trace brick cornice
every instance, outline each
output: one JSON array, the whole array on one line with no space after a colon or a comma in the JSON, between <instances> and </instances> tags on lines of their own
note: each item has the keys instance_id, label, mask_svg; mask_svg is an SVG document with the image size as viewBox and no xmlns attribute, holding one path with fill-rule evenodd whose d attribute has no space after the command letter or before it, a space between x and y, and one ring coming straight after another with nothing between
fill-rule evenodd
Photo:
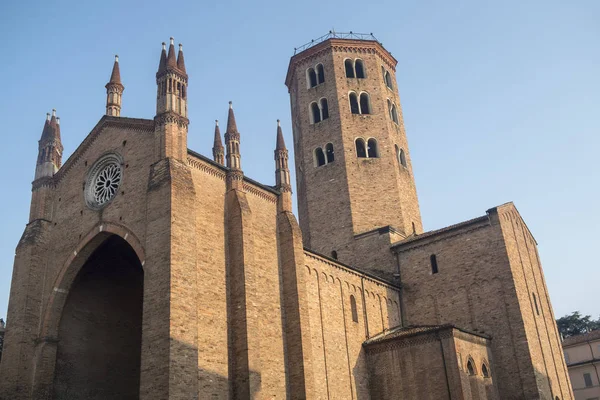
<instances>
[{"instance_id":1,"label":"brick cornice","mask_svg":"<svg viewBox=\"0 0 600 400\"><path fill-rule=\"evenodd\" d=\"M360 54L377 54L381 59L390 69L394 71L398 62L380 43L374 40L363 40L349 39L331 38L293 56L290 60L286 76L285 83L289 90L293 78L295 74L296 66L301 65L310 60L314 59L328 51L341 52L348 52Z\"/></svg>"}]
</instances>

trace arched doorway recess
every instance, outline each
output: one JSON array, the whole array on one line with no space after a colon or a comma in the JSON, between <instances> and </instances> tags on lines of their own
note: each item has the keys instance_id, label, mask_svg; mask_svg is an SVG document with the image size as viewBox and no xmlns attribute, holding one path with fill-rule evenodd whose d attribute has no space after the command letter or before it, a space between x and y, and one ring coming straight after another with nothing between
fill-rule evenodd
<instances>
[{"instance_id":1,"label":"arched doorway recess","mask_svg":"<svg viewBox=\"0 0 600 400\"><path fill-rule=\"evenodd\" d=\"M111 235L91 254L78 273L71 287L63 309L58 330L58 343L54 381L54 400L82 398L93 400L139 399L140 364L142 323L143 291L144 274L141 263L132 247L118 235Z\"/></svg>"}]
</instances>

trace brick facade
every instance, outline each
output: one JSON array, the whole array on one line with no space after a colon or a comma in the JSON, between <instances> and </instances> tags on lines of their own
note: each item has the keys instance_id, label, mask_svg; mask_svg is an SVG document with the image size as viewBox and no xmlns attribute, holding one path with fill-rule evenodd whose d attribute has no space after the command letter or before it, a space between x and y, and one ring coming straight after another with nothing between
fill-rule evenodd
<instances>
[{"instance_id":1,"label":"brick facade","mask_svg":"<svg viewBox=\"0 0 600 400\"><path fill-rule=\"evenodd\" d=\"M31 216L16 251L3 356L0 365L0 399L119 398L124 392L141 399L261 398L320 399L381 399L400 392L405 399L573 399L533 236L511 204L491 209L486 216L438 231L423 233L417 196L395 78L396 61L377 41L331 38L292 57L286 83L290 92L298 190L299 223L292 213L287 151L279 125L275 155L276 186L265 186L243 175L243 135L238 131L231 104L223 152L214 152L215 161L187 149L187 76L182 53L164 45L157 77L157 116L152 120L116 117L112 107L62 166L59 123L54 117L46 121L44 154L59 154L58 159L38 158L44 165L33 184ZM109 153L119 160L122 177L114 197L96 207L89 204L90 171ZM383 349L378 337L396 343L410 325L438 326L432 331L418 331L424 341ZM370 114L352 114L347 92L370 94ZM329 118L311 124L310 103L327 97ZM356 138L377 139L377 151L370 157L357 157ZM335 159L316 167L314 149L332 143ZM364 78L346 78L345 59L363 61ZM307 69L323 65L324 81L311 88ZM430 255L437 255L439 273L431 274ZM474 374L468 374L467 359L473 359ZM397 123L388 107L388 103L396 106ZM220 148L220 131L216 130L215 146ZM445 385L426 385L432 379ZM491 375L483 377L483 363Z\"/></svg>"}]
</instances>

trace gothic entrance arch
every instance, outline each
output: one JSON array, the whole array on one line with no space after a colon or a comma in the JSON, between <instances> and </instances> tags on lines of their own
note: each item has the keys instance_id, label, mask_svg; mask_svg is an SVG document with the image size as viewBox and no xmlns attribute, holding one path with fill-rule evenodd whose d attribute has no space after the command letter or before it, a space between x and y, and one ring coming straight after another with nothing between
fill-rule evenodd
<instances>
[{"instance_id":1,"label":"gothic entrance arch","mask_svg":"<svg viewBox=\"0 0 600 400\"><path fill-rule=\"evenodd\" d=\"M60 317L53 390L55 400L72 399L138 399L139 395L144 272L140 261L133 248L122 238L116 235L110 235L88 258L79 271L71 286Z\"/></svg>"}]
</instances>

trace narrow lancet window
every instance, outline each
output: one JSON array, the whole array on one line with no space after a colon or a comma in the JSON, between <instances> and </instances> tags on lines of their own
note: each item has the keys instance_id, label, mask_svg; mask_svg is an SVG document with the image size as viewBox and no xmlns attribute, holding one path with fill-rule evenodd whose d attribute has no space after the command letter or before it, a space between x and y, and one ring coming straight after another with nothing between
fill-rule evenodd
<instances>
[{"instance_id":1,"label":"narrow lancet window","mask_svg":"<svg viewBox=\"0 0 600 400\"><path fill-rule=\"evenodd\" d=\"M327 163L330 163L334 161L334 150L333 145L332 143L328 143L326 146L326 157Z\"/></svg>"},{"instance_id":2,"label":"narrow lancet window","mask_svg":"<svg viewBox=\"0 0 600 400\"><path fill-rule=\"evenodd\" d=\"M438 272L438 266L437 259L435 254L432 254L430 257L431 269L432 274L437 274Z\"/></svg>"},{"instance_id":3,"label":"narrow lancet window","mask_svg":"<svg viewBox=\"0 0 600 400\"><path fill-rule=\"evenodd\" d=\"M321 114L319 106L316 102L312 102L310 106L311 112L312 122L313 124L317 123L321 121Z\"/></svg>"},{"instance_id":4,"label":"narrow lancet window","mask_svg":"<svg viewBox=\"0 0 600 400\"><path fill-rule=\"evenodd\" d=\"M317 78L317 84L321 84L325 82L325 77L324 68L322 64L318 64L316 68Z\"/></svg>"},{"instance_id":5,"label":"narrow lancet window","mask_svg":"<svg viewBox=\"0 0 600 400\"><path fill-rule=\"evenodd\" d=\"M350 303L351 309L352 321L357 323L358 321L358 314L356 300L354 296L355 295L350 295Z\"/></svg>"},{"instance_id":6,"label":"narrow lancet window","mask_svg":"<svg viewBox=\"0 0 600 400\"><path fill-rule=\"evenodd\" d=\"M359 59L355 60L355 68L356 78L361 78L361 79L366 77L364 65L363 61Z\"/></svg>"},{"instance_id":7,"label":"narrow lancet window","mask_svg":"<svg viewBox=\"0 0 600 400\"><path fill-rule=\"evenodd\" d=\"M326 164L326 161L324 153L322 149L323 148L318 147L320 148L315 149L314 157L315 161L315 166L317 167L322 166Z\"/></svg>"},{"instance_id":8,"label":"narrow lancet window","mask_svg":"<svg viewBox=\"0 0 600 400\"><path fill-rule=\"evenodd\" d=\"M357 157L362 158L366 158L367 156L366 147L364 139L361 138L357 138L355 142L356 147Z\"/></svg>"},{"instance_id":9,"label":"narrow lancet window","mask_svg":"<svg viewBox=\"0 0 600 400\"><path fill-rule=\"evenodd\" d=\"M307 71L307 78L308 88L311 88L317 86L317 75L314 69L313 68L309 68Z\"/></svg>"},{"instance_id":10,"label":"narrow lancet window","mask_svg":"<svg viewBox=\"0 0 600 400\"><path fill-rule=\"evenodd\" d=\"M371 114L370 103L369 95L368 94L364 92L360 94L360 113L363 114Z\"/></svg>"},{"instance_id":11,"label":"narrow lancet window","mask_svg":"<svg viewBox=\"0 0 600 400\"><path fill-rule=\"evenodd\" d=\"M349 100L351 112L353 114L360 114L360 110L357 96L355 92L350 92L349 95Z\"/></svg>"},{"instance_id":12,"label":"narrow lancet window","mask_svg":"<svg viewBox=\"0 0 600 400\"><path fill-rule=\"evenodd\" d=\"M354 78L355 76L354 72L354 68L352 60L348 59L346 59L344 63L345 65L345 69L346 77L349 78Z\"/></svg>"},{"instance_id":13,"label":"narrow lancet window","mask_svg":"<svg viewBox=\"0 0 600 400\"><path fill-rule=\"evenodd\" d=\"M321 117L322 120L328 119L329 115L328 106L328 102L326 98L322 98L320 101Z\"/></svg>"},{"instance_id":14,"label":"narrow lancet window","mask_svg":"<svg viewBox=\"0 0 600 400\"><path fill-rule=\"evenodd\" d=\"M379 157L378 150L377 142L374 138L370 138L367 143L367 154L369 158L375 158Z\"/></svg>"}]
</instances>

